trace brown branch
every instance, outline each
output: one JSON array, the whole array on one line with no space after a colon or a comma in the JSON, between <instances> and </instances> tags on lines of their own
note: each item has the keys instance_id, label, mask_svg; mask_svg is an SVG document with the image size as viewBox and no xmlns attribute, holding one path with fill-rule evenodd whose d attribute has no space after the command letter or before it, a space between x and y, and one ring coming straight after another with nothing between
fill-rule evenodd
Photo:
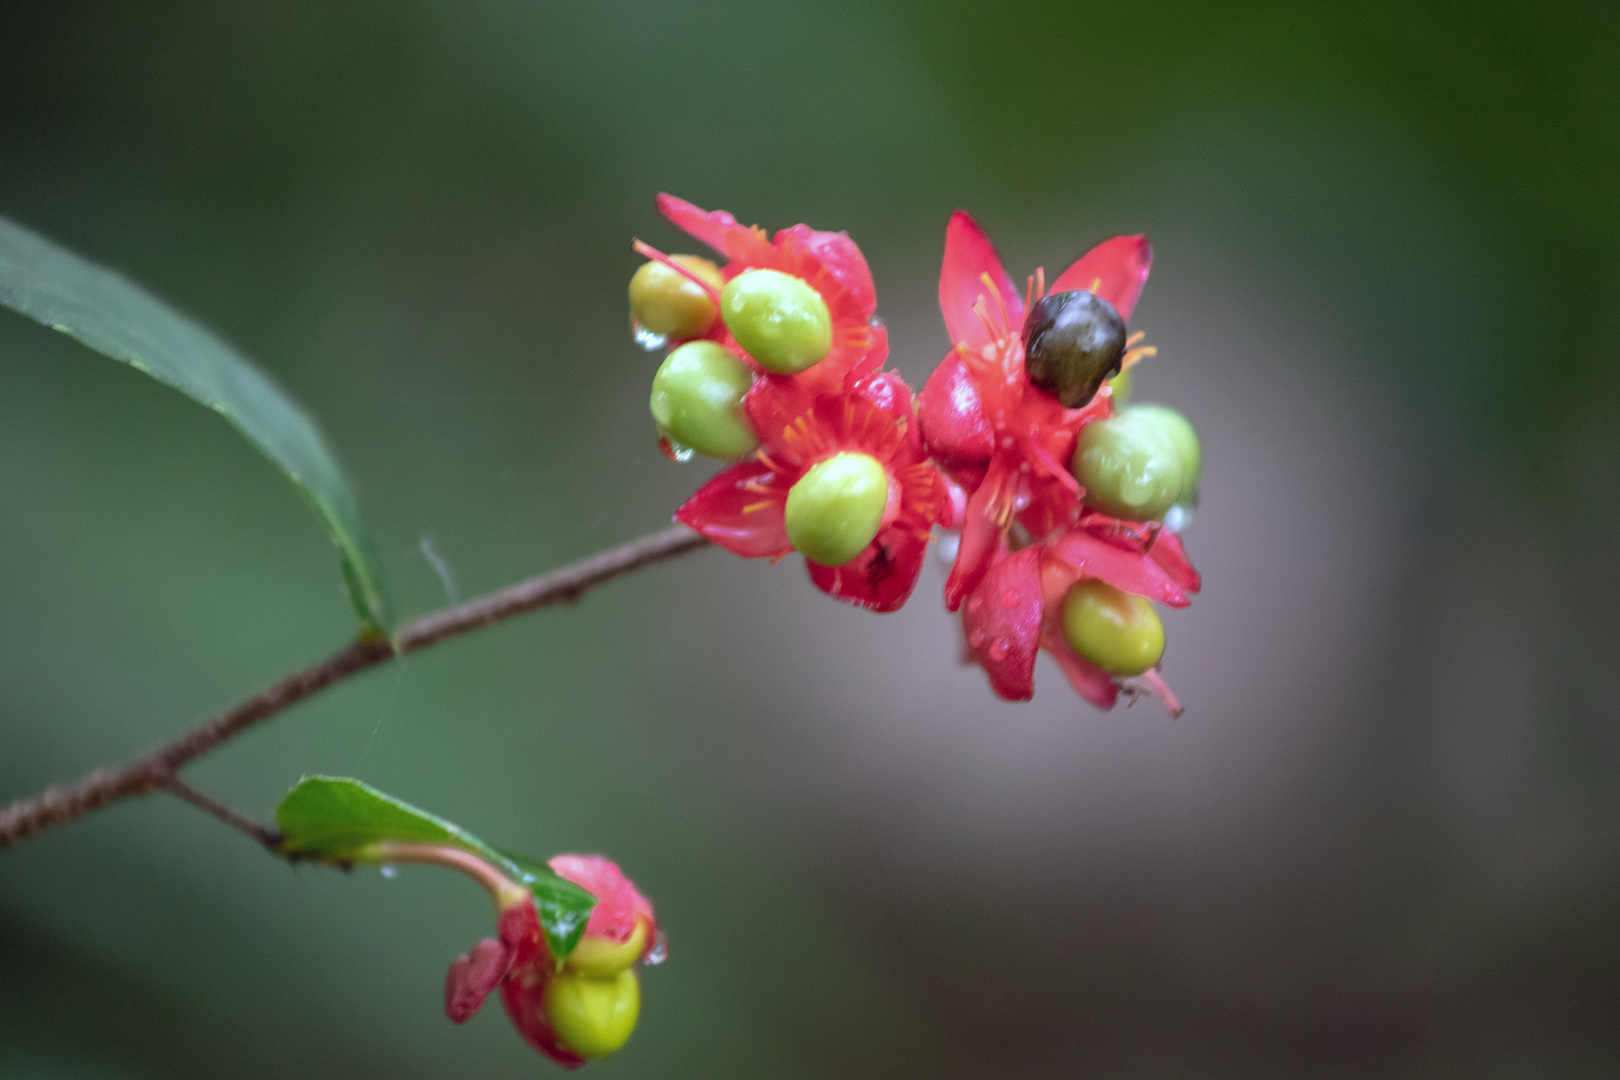
<instances>
[{"instance_id":1,"label":"brown branch","mask_svg":"<svg viewBox=\"0 0 1620 1080\"><path fill-rule=\"evenodd\" d=\"M0 812L0 849L122 799L166 788L219 816L208 799L177 781L178 769L254 725L362 671L443 640L547 606L576 599L590 588L619 576L708 545L709 540L679 524L467 602L406 622L391 642L361 640L340 649L325 660L286 677L190 731L123 766L95 770L69 786L51 788L32 798L18 800Z\"/></svg>"},{"instance_id":2,"label":"brown branch","mask_svg":"<svg viewBox=\"0 0 1620 1080\"><path fill-rule=\"evenodd\" d=\"M273 853L279 854L283 837L280 831L245 816L182 781L176 776L170 776L162 785L179 798L210 814L226 824L250 836Z\"/></svg>"}]
</instances>

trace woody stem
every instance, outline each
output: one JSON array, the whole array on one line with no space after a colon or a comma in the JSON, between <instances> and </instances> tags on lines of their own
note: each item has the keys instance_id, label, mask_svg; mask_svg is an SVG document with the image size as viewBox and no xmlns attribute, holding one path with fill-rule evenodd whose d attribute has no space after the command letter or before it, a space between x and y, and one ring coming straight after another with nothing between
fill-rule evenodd
<instances>
[{"instance_id":1,"label":"woody stem","mask_svg":"<svg viewBox=\"0 0 1620 1080\"><path fill-rule=\"evenodd\" d=\"M709 540L679 524L471 600L404 623L391 642L363 638L336 651L326 659L287 676L191 730L122 766L98 768L70 785L50 788L0 811L0 849L128 797L165 789L272 847L279 836L181 783L176 776L181 767L291 706L357 674L438 642L545 607L575 600L596 585L708 545Z\"/></svg>"}]
</instances>

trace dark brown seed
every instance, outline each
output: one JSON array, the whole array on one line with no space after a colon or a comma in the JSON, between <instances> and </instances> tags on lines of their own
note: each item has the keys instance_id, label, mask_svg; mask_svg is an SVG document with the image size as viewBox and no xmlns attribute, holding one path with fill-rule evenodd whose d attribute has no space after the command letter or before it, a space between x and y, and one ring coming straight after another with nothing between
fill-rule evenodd
<instances>
[{"instance_id":1,"label":"dark brown seed","mask_svg":"<svg viewBox=\"0 0 1620 1080\"><path fill-rule=\"evenodd\" d=\"M1031 383L1052 395L1067 408L1077 408L1089 402L1104 381L1119 372L1125 349L1126 327L1113 304L1089 291L1077 290L1050 294L1037 302L1030 310L1023 328L1026 373Z\"/></svg>"}]
</instances>

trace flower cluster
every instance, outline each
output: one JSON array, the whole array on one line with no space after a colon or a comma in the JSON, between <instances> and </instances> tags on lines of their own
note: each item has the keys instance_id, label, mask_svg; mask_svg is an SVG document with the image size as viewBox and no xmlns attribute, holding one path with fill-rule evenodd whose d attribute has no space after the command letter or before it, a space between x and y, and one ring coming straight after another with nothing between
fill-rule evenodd
<instances>
[{"instance_id":1,"label":"flower cluster","mask_svg":"<svg viewBox=\"0 0 1620 1080\"><path fill-rule=\"evenodd\" d=\"M948 225L939 296L953 347L915 398L897 374L882 370L888 346L867 264L849 237L797 225L774 236L666 195L657 204L669 220L725 257L725 264L635 245L649 259L631 281L632 324L644 345L670 349L654 380L651 407L666 455L684 461L693 451L733 462L680 507L675 517L738 555L778 559L794 551L804 554L813 583L838 599L882 612L898 610L914 588L936 525L955 552L944 601L961 615L967 649L999 696L1017 701L1032 696L1035 654L1045 648L1084 697L1107 709L1123 691L1159 693L1174 713L1181 709L1156 671L1165 639L1153 602L1181 608L1200 585L1176 534L1196 501L1200 454L1197 436L1180 414L1162 406L1124 406L1131 365L1154 352L1125 328L1151 267L1151 250L1144 236L1118 236L1091 249L1047 287L1040 270L1018 291L977 222L959 211Z\"/></svg>"},{"instance_id":2,"label":"flower cluster","mask_svg":"<svg viewBox=\"0 0 1620 1080\"><path fill-rule=\"evenodd\" d=\"M454 1023L466 1022L498 986L509 1019L522 1037L536 1050L568 1069L615 1052L629 1039L640 1013L640 987L633 965L661 961L663 948L651 904L610 860L600 856L560 855L548 861L552 871L598 898L578 941L565 957L554 957L540 923L531 890L503 876L499 870L461 852L451 852L462 868L487 886L497 906L497 938L484 939L450 965L445 987L445 1012Z\"/></svg>"}]
</instances>

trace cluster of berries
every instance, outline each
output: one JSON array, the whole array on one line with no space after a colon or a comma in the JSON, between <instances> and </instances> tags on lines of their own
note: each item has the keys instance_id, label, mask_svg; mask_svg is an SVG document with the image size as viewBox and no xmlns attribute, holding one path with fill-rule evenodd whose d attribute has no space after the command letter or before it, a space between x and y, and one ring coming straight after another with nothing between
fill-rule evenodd
<instances>
[{"instance_id":1,"label":"cluster of berries","mask_svg":"<svg viewBox=\"0 0 1620 1080\"><path fill-rule=\"evenodd\" d=\"M454 1023L468 1021L497 986L513 1026L533 1048L564 1067L573 1068L616 1051L628 1041L640 1014L640 988L634 964L662 962L665 950L650 903L611 861L598 855L560 855L549 860L549 867L559 876L587 890L598 900L575 946L563 957L554 956L539 922L532 890L505 876L499 869L458 849L447 849L447 858L488 888L496 904L498 938L484 939L452 963L445 984L445 1008Z\"/></svg>"},{"instance_id":2,"label":"cluster of berries","mask_svg":"<svg viewBox=\"0 0 1620 1080\"><path fill-rule=\"evenodd\" d=\"M1174 713L1181 708L1157 672L1165 635L1152 601L1182 607L1200 584L1177 536L1196 501L1201 454L1197 437L1183 416L1161 405L1124 406L1132 364L1154 352L1125 326L1150 270L1151 250L1144 236L1113 237L1081 257L1047 288L1041 271L1016 290L988 238L967 213L954 214L948 227L939 296L953 347L916 398L897 373L882 370L888 348L867 263L850 237L797 225L768 238L763 230L662 194L657 207L671 222L726 257L724 266L696 256L663 254L637 241L634 248L648 258L630 282L632 327L644 347L670 350L654 378L651 407L665 455L686 461L694 452L733 462L680 507L675 518L745 558L804 554L812 582L837 599L885 613L901 607L915 587L935 526L954 560L944 594L948 610L961 611L966 647L1003 699L1031 698L1036 653L1048 650L1080 694L1105 709L1126 694L1157 693Z\"/></svg>"}]
</instances>

